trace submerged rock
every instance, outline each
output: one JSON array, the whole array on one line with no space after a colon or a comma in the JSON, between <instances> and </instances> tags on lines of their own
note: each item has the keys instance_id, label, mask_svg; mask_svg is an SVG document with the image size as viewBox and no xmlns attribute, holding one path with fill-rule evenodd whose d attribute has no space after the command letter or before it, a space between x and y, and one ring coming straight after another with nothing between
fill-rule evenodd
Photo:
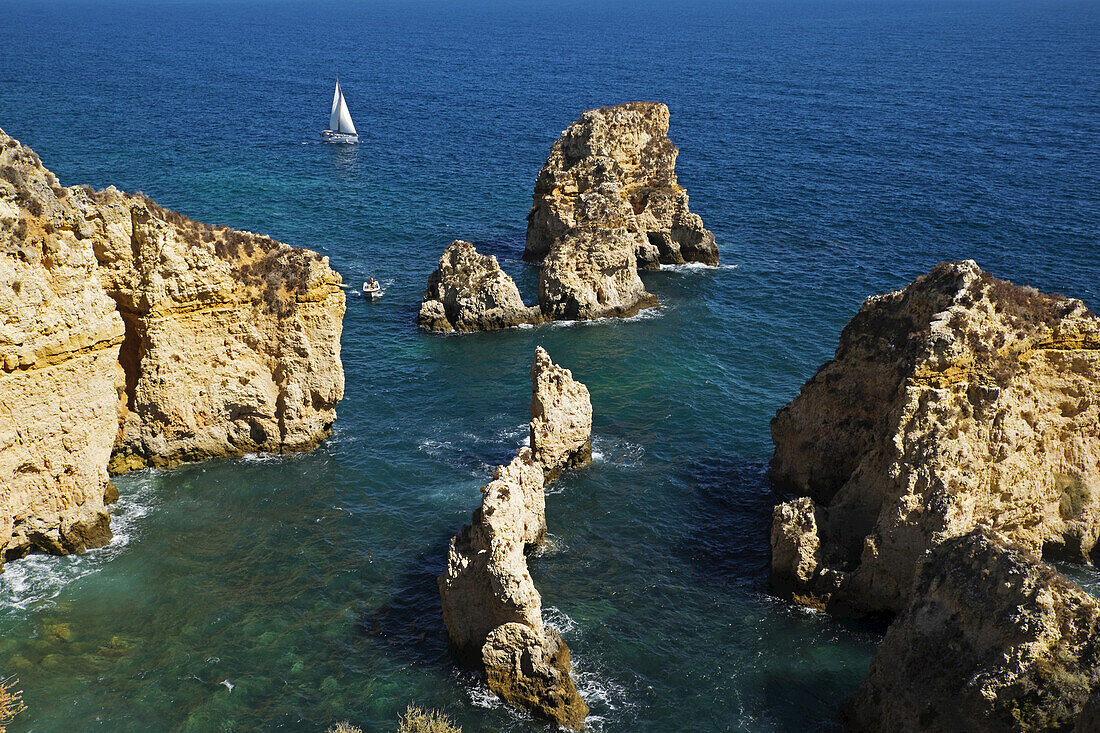
<instances>
[{"instance_id":1,"label":"submerged rock","mask_svg":"<svg viewBox=\"0 0 1100 733\"><path fill-rule=\"evenodd\" d=\"M1095 599L1025 550L1006 546L1006 538L985 528L940 543L921 564L908 606L891 625L863 683L841 711L841 719L848 731L1017 731L1091 729L1097 724L1085 707L1090 695L1100 694L1100 608Z\"/></svg>"},{"instance_id":2,"label":"submerged rock","mask_svg":"<svg viewBox=\"0 0 1100 733\"><path fill-rule=\"evenodd\" d=\"M516 284L500 267L495 256L485 256L478 253L472 243L456 239L441 256L437 269L430 275L418 318L418 325L427 330L440 332L457 331L487 331L540 322L542 318L538 308L524 305Z\"/></svg>"},{"instance_id":3,"label":"submerged rock","mask_svg":"<svg viewBox=\"0 0 1100 733\"><path fill-rule=\"evenodd\" d=\"M823 366L771 423L776 450L770 467L777 490L807 497L778 508L772 528L772 586L788 597L843 613L897 612L907 605L918 558L927 550L986 523L1029 552L1081 561L1093 555L1100 532L1100 320L1079 301L1045 294L991 277L971 261L939 265L903 290L868 299L843 332L834 359Z\"/></svg>"},{"instance_id":4,"label":"submerged rock","mask_svg":"<svg viewBox=\"0 0 1100 733\"><path fill-rule=\"evenodd\" d=\"M581 728L588 710L570 677L570 652L558 633L543 623L540 598L527 568L526 553L541 542L546 532L544 483L566 466L582 460L590 437L591 408L586 387L573 381L568 371L553 364L544 349L538 348L532 370L532 448L522 447L509 465L498 467L491 482L482 489L482 503L470 522L449 543L447 571L438 580L444 619L453 651L461 664L485 670L488 686L510 704L571 728Z\"/></svg>"},{"instance_id":5,"label":"submerged rock","mask_svg":"<svg viewBox=\"0 0 1100 733\"><path fill-rule=\"evenodd\" d=\"M536 349L531 371L532 397L530 408L530 445L535 459L543 468L547 481L553 480L565 469L583 465L591 462L592 405L587 387L573 379L570 371L553 363L548 353L541 346Z\"/></svg>"},{"instance_id":6,"label":"submerged rock","mask_svg":"<svg viewBox=\"0 0 1100 733\"><path fill-rule=\"evenodd\" d=\"M533 206L529 214L525 258L536 262L550 255L555 243L576 227L591 232L611 229L613 237L634 250L640 266L652 269L664 264L695 262L718 265L718 251L713 238L698 216L689 211L687 192L676 182L675 163L678 151L668 137L669 107L659 103L635 102L585 111L554 143L536 182ZM597 208L584 203L585 194L599 190L612 200Z\"/></svg>"},{"instance_id":7,"label":"submerged rock","mask_svg":"<svg viewBox=\"0 0 1100 733\"><path fill-rule=\"evenodd\" d=\"M34 153L0 131L0 362L0 400L8 410L8 422L0 415L0 476L10 477L10 490L0 495L0 562L32 551L73 552L104 544L111 536L105 504L118 497L107 475L143 466L165 466L212 456L308 449L330 432L344 384L338 350L344 302L339 277L319 255L249 233L200 224L138 195L61 186Z\"/></svg>"}]
</instances>

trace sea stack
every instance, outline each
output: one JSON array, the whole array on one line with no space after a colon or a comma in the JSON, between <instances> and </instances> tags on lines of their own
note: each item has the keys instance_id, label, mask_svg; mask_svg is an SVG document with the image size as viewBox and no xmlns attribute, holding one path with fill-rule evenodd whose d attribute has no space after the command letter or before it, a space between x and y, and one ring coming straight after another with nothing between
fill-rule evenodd
<instances>
[{"instance_id":1,"label":"sea stack","mask_svg":"<svg viewBox=\"0 0 1100 733\"><path fill-rule=\"evenodd\" d=\"M1049 730L1095 730L1098 722L1086 708L1089 698L1100 695L1100 607L1095 599L1026 550L1011 546L1006 537L981 527L965 535L945 540L921 561L908 605L890 627L872 663L869 676L840 711L845 730L855 733L886 731L972 731L976 733Z\"/></svg>"},{"instance_id":2,"label":"sea stack","mask_svg":"<svg viewBox=\"0 0 1100 733\"><path fill-rule=\"evenodd\" d=\"M455 239L441 256L436 270L430 275L418 316L418 325L426 330L439 332L460 331L489 331L525 324L537 323L543 319L537 306L525 306L514 281L501 269L495 256L482 256L471 242Z\"/></svg>"},{"instance_id":3,"label":"sea stack","mask_svg":"<svg viewBox=\"0 0 1100 733\"><path fill-rule=\"evenodd\" d=\"M529 214L524 260L543 263L538 282L538 309L525 307L513 281L501 272L494 258L481 257L468 242L456 242L444 253L438 269L431 275L418 318L418 326L435 332L489 330L544 320L586 320L611 317L628 317L658 304L656 297L646 291L638 270L683 263L719 264L713 235L689 209L687 192L678 184L674 169L678 150L668 137L669 109L662 103L635 102L586 111L554 143L536 182L533 206Z\"/></svg>"},{"instance_id":4,"label":"sea stack","mask_svg":"<svg viewBox=\"0 0 1100 733\"><path fill-rule=\"evenodd\" d=\"M575 228L613 231L616 238L633 246L639 267L653 270L661 264L696 262L717 266L719 254L710 230L705 229L699 216L689 211L687 193L677 182L675 167L678 150L668 137L670 114L667 105L651 102L633 102L586 111L560 135L537 178L528 224L524 259L540 262L550 254L556 241ZM586 194L600 193L598 206L584 199Z\"/></svg>"},{"instance_id":5,"label":"sea stack","mask_svg":"<svg viewBox=\"0 0 1100 733\"><path fill-rule=\"evenodd\" d=\"M0 131L0 306L6 317L0 329L0 401L12 407L6 423L0 415L0 475L11 476L11 490L0 499L0 557L10 559L31 551L72 552L105 543L110 537L104 501L116 495L107 475L145 466L163 467L214 456L299 450L311 447L330 433L344 385L339 353L344 300L339 277L319 255L254 234L194 222L139 195L61 186L34 153Z\"/></svg>"},{"instance_id":6,"label":"sea stack","mask_svg":"<svg viewBox=\"0 0 1100 733\"><path fill-rule=\"evenodd\" d=\"M1100 320L1078 300L1041 293L994 278L968 261L938 265L903 290L869 298L843 331L833 360L823 366L771 423L775 449L770 471L777 490L798 497L777 507L773 517L771 583L782 596L840 613L897 613L908 606L919 557L943 543L985 525L1028 554L1083 561L1094 555L1100 530Z\"/></svg>"},{"instance_id":7,"label":"sea stack","mask_svg":"<svg viewBox=\"0 0 1100 733\"><path fill-rule=\"evenodd\" d=\"M522 447L508 466L497 467L493 481L482 489L482 502L472 519L450 542L447 571L438 580L444 618L453 651L461 664L484 670L488 686L506 702L571 729L582 729L588 709L572 682L569 650L557 631L542 622L541 599L528 571L525 554L539 545L546 533L544 484L563 467L584 462L590 455L591 406L586 388L572 379L569 372L552 363L546 351L538 348L532 369L532 445L537 434L542 442L534 449Z\"/></svg>"}]
</instances>

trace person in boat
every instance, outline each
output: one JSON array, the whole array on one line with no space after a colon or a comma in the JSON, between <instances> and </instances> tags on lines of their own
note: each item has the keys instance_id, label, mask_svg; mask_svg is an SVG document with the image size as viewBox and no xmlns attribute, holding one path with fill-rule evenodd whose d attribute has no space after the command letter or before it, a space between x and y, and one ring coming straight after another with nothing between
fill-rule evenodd
<instances>
[{"instance_id":1,"label":"person in boat","mask_svg":"<svg viewBox=\"0 0 1100 733\"><path fill-rule=\"evenodd\" d=\"M368 289L373 291L376 287L376 283L373 277L370 277L368 283Z\"/></svg>"}]
</instances>

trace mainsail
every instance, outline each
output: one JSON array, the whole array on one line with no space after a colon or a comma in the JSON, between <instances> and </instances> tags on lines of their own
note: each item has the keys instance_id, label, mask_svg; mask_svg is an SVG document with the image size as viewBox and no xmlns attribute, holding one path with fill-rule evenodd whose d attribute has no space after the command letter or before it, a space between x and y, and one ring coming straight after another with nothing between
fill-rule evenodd
<instances>
[{"instance_id":1,"label":"mainsail","mask_svg":"<svg viewBox=\"0 0 1100 733\"><path fill-rule=\"evenodd\" d=\"M329 129L335 132L354 135L357 134L338 81L337 80L330 116Z\"/></svg>"}]
</instances>

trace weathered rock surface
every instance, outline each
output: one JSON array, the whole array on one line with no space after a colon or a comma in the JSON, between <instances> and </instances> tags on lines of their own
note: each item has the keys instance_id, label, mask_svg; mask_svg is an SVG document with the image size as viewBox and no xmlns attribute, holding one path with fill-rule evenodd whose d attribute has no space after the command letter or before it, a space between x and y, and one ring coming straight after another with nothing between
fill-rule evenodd
<instances>
[{"instance_id":1,"label":"weathered rock surface","mask_svg":"<svg viewBox=\"0 0 1100 733\"><path fill-rule=\"evenodd\" d=\"M804 386L799 397L778 412L771 426L776 447L771 474L778 490L808 497L777 509L772 531L772 585L788 597L843 613L896 612L906 607L918 557L943 542L985 523L1028 551L1082 561L1094 553L1100 533L1100 320L1079 301L1040 293L990 277L970 261L940 265L901 291L870 298L844 330L835 356Z\"/></svg>"},{"instance_id":2,"label":"weathered rock surface","mask_svg":"<svg viewBox=\"0 0 1100 733\"><path fill-rule=\"evenodd\" d=\"M0 131L0 472L0 564L32 551L61 554L103 545L111 539L105 497L111 488L106 467L118 432L119 393L123 382L117 355L123 339L123 323L96 275L97 264L91 241L80 238L67 221L66 191L40 163L36 155Z\"/></svg>"},{"instance_id":3,"label":"weathered rock surface","mask_svg":"<svg viewBox=\"0 0 1100 733\"><path fill-rule=\"evenodd\" d=\"M522 324L533 324L543 320L538 306L525 306L514 281L500 267L495 256L482 256L470 242L455 239L440 258L438 268L430 275L418 318L418 325L427 330L440 332L497 330Z\"/></svg>"},{"instance_id":4,"label":"weathered rock surface","mask_svg":"<svg viewBox=\"0 0 1100 733\"><path fill-rule=\"evenodd\" d=\"M630 317L642 309L658 305L656 297L647 292L639 276L635 260L633 236L624 230L586 229L573 229L557 241L545 259L539 279L539 303L545 316L557 320L586 320L608 317Z\"/></svg>"},{"instance_id":5,"label":"weathered rock surface","mask_svg":"<svg viewBox=\"0 0 1100 733\"><path fill-rule=\"evenodd\" d=\"M1100 608L1095 599L1027 551L1005 545L1006 538L983 528L942 542L921 563L909 605L892 624L872 664L870 674L840 712L842 721L849 731L1022 731L1088 729L1096 723L1084 706L1091 695L1100 694Z\"/></svg>"},{"instance_id":6,"label":"weathered rock surface","mask_svg":"<svg viewBox=\"0 0 1100 733\"><path fill-rule=\"evenodd\" d=\"M557 631L550 627L545 627L541 635L530 627L519 623L506 623L494 629L489 635L483 648L483 658L488 685L508 703L518 708L536 711L564 727L578 730L583 728L588 709L577 692L571 676L570 651Z\"/></svg>"},{"instance_id":7,"label":"weathered rock surface","mask_svg":"<svg viewBox=\"0 0 1100 733\"><path fill-rule=\"evenodd\" d=\"M565 469L583 465L591 462L592 405L587 387L573 379L570 371L553 363L548 353L541 346L536 349L531 371L532 387L532 398L530 406L530 445L535 459L543 468L547 481L553 480Z\"/></svg>"},{"instance_id":8,"label":"weathered rock surface","mask_svg":"<svg viewBox=\"0 0 1100 733\"><path fill-rule=\"evenodd\" d=\"M581 728L588 711L570 676L570 652L558 632L542 623L541 600L527 568L526 552L540 544L546 532L544 484L551 473L575 462L589 443L590 435L581 428L586 421L590 427L591 409L587 389L573 381L568 371L553 364L544 350L539 348L532 369L532 445L536 434L546 439L535 451L522 447L509 465L498 467L492 482L482 489L482 501L471 522L450 541L447 570L438 580L445 624L457 659L468 666L484 669L489 688L511 704L571 728ZM536 455L551 463L544 465Z\"/></svg>"},{"instance_id":9,"label":"weathered rock surface","mask_svg":"<svg viewBox=\"0 0 1100 733\"><path fill-rule=\"evenodd\" d=\"M418 318L418 325L432 331L482 331L550 319L584 320L608 317L627 317L658 303L645 289L637 270L690 262L718 265L718 251L712 235L688 208L688 196L675 177L677 150L668 137L669 111L664 104L637 102L586 111L555 142L537 180L528 225L524 259L543 262L538 285L538 309L525 307L513 281L501 271L494 258L480 257L468 242L454 242L431 275Z\"/></svg>"},{"instance_id":10,"label":"weathered rock surface","mask_svg":"<svg viewBox=\"0 0 1100 733\"><path fill-rule=\"evenodd\" d=\"M12 491L0 499L0 553L10 558L28 551L69 552L104 543L110 536L103 497L114 495L107 474L148 465L163 466L219 455L297 450L310 447L329 434L344 386L338 348L345 301L338 276L321 256L254 234L201 224L162 208L142 196L77 187L63 188L31 151L0 131L0 351L3 361L0 394L8 415L0 414L0 482L11 482Z\"/></svg>"},{"instance_id":11,"label":"weathered rock surface","mask_svg":"<svg viewBox=\"0 0 1100 733\"><path fill-rule=\"evenodd\" d=\"M543 629L540 598L528 573L524 551L538 545L545 533L545 501L542 470L528 448L520 451L508 466L498 467L493 481L483 488L482 502L471 523L463 528L450 544L447 571L439 580L445 622L455 654L463 664L474 665L481 661L481 651L490 632L504 623L519 622L539 632Z\"/></svg>"},{"instance_id":12,"label":"weathered rock surface","mask_svg":"<svg viewBox=\"0 0 1100 733\"><path fill-rule=\"evenodd\" d=\"M687 192L678 184L674 169L678 150L668 137L669 109L662 103L635 102L585 111L554 143L536 182L533 206L529 214L525 258L536 262L550 255L555 243L576 227L589 232L611 230L609 236L634 249L640 266L653 269L660 265L693 262L717 265L719 255L712 236L699 217L689 211ZM585 202L585 195L598 190L608 200L597 207Z\"/></svg>"}]
</instances>

